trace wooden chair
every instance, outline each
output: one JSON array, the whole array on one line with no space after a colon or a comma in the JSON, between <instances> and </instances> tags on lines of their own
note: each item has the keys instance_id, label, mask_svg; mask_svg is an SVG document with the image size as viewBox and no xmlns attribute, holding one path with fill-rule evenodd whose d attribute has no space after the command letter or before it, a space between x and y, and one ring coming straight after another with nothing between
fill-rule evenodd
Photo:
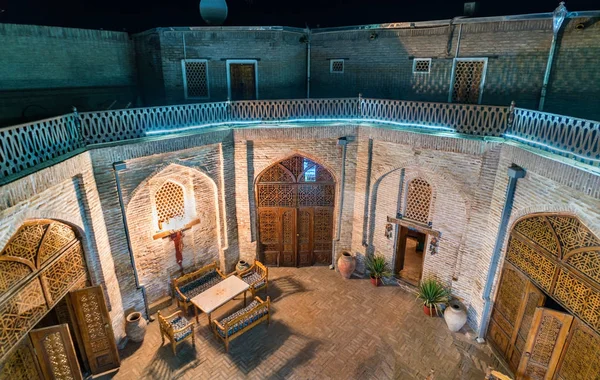
<instances>
[{"instance_id":1,"label":"wooden chair","mask_svg":"<svg viewBox=\"0 0 600 380\"><path fill-rule=\"evenodd\" d=\"M488 365L486 372L485 380L512 380L511 378L497 371L493 370L493 368L489 366Z\"/></svg>"},{"instance_id":2,"label":"wooden chair","mask_svg":"<svg viewBox=\"0 0 600 380\"><path fill-rule=\"evenodd\" d=\"M223 341L225 345L226 352L228 352L229 346L229 342L266 320L270 325L270 299L268 296L265 302L258 297L255 297L254 301L244 308L227 316L219 321L213 320L212 327L215 336Z\"/></svg>"},{"instance_id":3,"label":"wooden chair","mask_svg":"<svg viewBox=\"0 0 600 380\"><path fill-rule=\"evenodd\" d=\"M256 297L256 293L260 290L264 288L266 289L265 293L268 293L268 268L264 266L261 262L255 261L253 265L249 268L238 274L238 277L250 285L250 289L252 293L252 298Z\"/></svg>"},{"instance_id":4,"label":"wooden chair","mask_svg":"<svg viewBox=\"0 0 600 380\"><path fill-rule=\"evenodd\" d=\"M183 309L186 313L191 305L190 299L218 283L227 277L219 270L216 261L210 264L183 276L173 279L173 287L178 306Z\"/></svg>"},{"instance_id":5,"label":"wooden chair","mask_svg":"<svg viewBox=\"0 0 600 380\"><path fill-rule=\"evenodd\" d=\"M180 310L166 317L161 315L160 311L157 312L162 341L161 346L163 345L165 336L168 338L171 343L173 354L176 355L176 347L178 344L191 337L192 345L195 346L194 321L188 321L183 315L183 311Z\"/></svg>"}]
</instances>

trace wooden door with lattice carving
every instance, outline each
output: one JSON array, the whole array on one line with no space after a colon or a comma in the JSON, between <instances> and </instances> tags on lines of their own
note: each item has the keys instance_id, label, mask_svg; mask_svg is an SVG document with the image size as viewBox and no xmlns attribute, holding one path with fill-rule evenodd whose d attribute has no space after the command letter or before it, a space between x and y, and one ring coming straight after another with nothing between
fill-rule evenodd
<instances>
[{"instance_id":1,"label":"wooden door with lattice carving","mask_svg":"<svg viewBox=\"0 0 600 380\"><path fill-rule=\"evenodd\" d=\"M30 331L29 336L33 345L35 354L41 369L44 379L49 380L75 380L82 379L82 375L71 338L68 326L67 324L58 325Z\"/></svg>"},{"instance_id":2,"label":"wooden door with lattice carving","mask_svg":"<svg viewBox=\"0 0 600 380\"><path fill-rule=\"evenodd\" d=\"M305 157L295 155L265 169L257 178L256 193L258 224L258 256L266 265L303 266L318 264L332 264L332 249L335 191L335 183L333 177L324 167Z\"/></svg>"},{"instance_id":3,"label":"wooden door with lattice carving","mask_svg":"<svg viewBox=\"0 0 600 380\"><path fill-rule=\"evenodd\" d=\"M87 358L92 374L96 374L112 370L120 366L120 361L115 341L111 323L103 292L101 286L95 286L69 292L68 301L76 317L77 322Z\"/></svg>"},{"instance_id":4,"label":"wooden door with lattice carving","mask_svg":"<svg viewBox=\"0 0 600 380\"><path fill-rule=\"evenodd\" d=\"M254 63L233 63L229 65L230 83L230 88L231 100L252 100L256 99L256 67Z\"/></svg>"},{"instance_id":5,"label":"wooden door with lattice carving","mask_svg":"<svg viewBox=\"0 0 600 380\"><path fill-rule=\"evenodd\" d=\"M565 313L545 308L539 307L535 312L532 323L532 327L527 340L522 358L517 371L517 378L521 379L542 380L547 380L552 379L554 375L573 320L573 316Z\"/></svg>"}]
</instances>

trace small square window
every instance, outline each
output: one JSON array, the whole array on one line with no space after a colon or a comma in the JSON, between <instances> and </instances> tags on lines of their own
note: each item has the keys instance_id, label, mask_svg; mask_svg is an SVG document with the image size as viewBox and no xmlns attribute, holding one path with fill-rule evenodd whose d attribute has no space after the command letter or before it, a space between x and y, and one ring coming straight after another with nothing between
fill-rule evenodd
<instances>
[{"instance_id":1,"label":"small square window","mask_svg":"<svg viewBox=\"0 0 600 380\"><path fill-rule=\"evenodd\" d=\"M331 60L330 61L330 73L337 73L339 74L344 73L344 59L333 59Z\"/></svg>"},{"instance_id":2,"label":"small square window","mask_svg":"<svg viewBox=\"0 0 600 380\"><path fill-rule=\"evenodd\" d=\"M208 75L207 60L193 59L189 59L187 60L182 60L182 66L184 86L184 90L186 99L204 99L209 98Z\"/></svg>"},{"instance_id":3,"label":"small square window","mask_svg":"<svg viewBox=\"0 0 600 380\"><path fill-rule=\"evenodd\" d=\"M413 74L426 74L430 73L431 63L431 58L415 58L413 61Z\"/></svg>"}]
</instances>

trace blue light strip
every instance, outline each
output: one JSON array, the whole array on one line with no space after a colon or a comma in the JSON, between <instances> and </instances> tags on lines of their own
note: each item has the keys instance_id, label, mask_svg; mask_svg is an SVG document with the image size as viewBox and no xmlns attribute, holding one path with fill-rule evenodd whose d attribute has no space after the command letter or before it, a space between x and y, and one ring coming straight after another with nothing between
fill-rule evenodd
<instances>
[{"instance_id":1,"label":"blue light strip","mask_svg":"<svg viewBox=\"0 0 600 380\"><path fill-rule=\"evenodd\" d=\"M270 121L237 121L213 123L169 129L150 131L146 132L147 136L153 135L174 133L213 127L220 126L247 125L270 124L283 124L303 122L334 122L357 123L370 123L387 124L404 127L413 128L418 128L451 132L456 132L453 128L442 126L433 126L421 124L396 122L392 121L385 121L373 119L324 118L322 119L307 118L305 119L297 119Z\"/></svg>"},{"instance_id":2,"label":"blue light strip","mask_svg":"<svg viewBox=\"0 0 600 380\"><path fill-rule=\"evenodd\" d=\"M504 134L504 138L513 139L527 144L536 145L546 149L551 152L556 153L561 153L573 156L579 158L583 160L595 162L600 162L600 160L593 158L580 155L573 152L569 151L559 148L543 143L523 138L515 135L509 134Z\"/></svg>"}]
</instances>

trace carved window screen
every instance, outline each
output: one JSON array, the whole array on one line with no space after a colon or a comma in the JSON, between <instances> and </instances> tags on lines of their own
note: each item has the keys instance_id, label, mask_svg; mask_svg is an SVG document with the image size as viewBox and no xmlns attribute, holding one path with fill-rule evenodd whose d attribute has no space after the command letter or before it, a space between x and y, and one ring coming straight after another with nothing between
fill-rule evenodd
<instances>
[{"instance_id":1,"label":"carved window screen","mask_svg":"<svg viewBox=\"0 0 600 380\"><path fill-rule=\"evenodd\" d=\"M429 222L429 217L432 198L432 188L428 182L421 178L416 178L409 182L408 187L404 216L406 218L426 224Z\"/></svg>"},{"instance_id":2,"label":"carved window screen","mask_svg":"<svg viewBox=\"0 0 600 380\"><path fill-rule=\"evenodd\" d=\"M157 213L159 229L162 229L162 225L167 222L176 217L183 218L185 214L184 189L179 185L169 181L162 185L156 193L155 196L155 201Z\"/></svg>"},{"instance_id":3,"label":"carved window screen","mask_svg":"<svg viewBox=\"0 0 600 380\"><path fill-rule=\"evenodd\" d=\"M430 73L431 63L431 59L429 58L415 58L413 61L413 74L428 74Z\"/></svg>"},{"instance_id":4,"label":"carved window screen","mask_svg":"<svg viewBox=\"0 0 600 380\"><path fill-rule=\"evenodd\" d=\"M487 64L487 59L456 59L455 64L451 89L450 102L456 103L479 104L481 101L483 86Z\"/></svg>"},{"instance_id":5,"label":"carved window screen","mask_svg":"<svg viewBox=\"0 0 600 380\"><path fill-rule=\"evenodd\" d=\"M196 60L182 60L182 66L184 82L185 99L202 99L209 98L208 75L208 60Z\"/></svg>"},{"instance_id":6,"label":"carved window screen","mask_svg":"<svg viewBox=\"0 0 600 380\"><path fill-rule=\"evenodd\" d=\"M343 74L344 72L344 63L345 63L344 59L332 59L330 62L330 73Z\"/></svg>"}]
</instances>

